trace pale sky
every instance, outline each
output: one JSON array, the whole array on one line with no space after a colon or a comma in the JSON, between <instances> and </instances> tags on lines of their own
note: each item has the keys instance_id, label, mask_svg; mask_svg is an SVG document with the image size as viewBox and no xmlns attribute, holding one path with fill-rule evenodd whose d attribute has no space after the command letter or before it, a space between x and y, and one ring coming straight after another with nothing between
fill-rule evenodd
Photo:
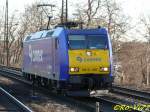
<instances>
[{"instance_id":1,"label":"pale sky","mask_svg":"<svg viewBox=\"0 0 150 112\"><path fill-rule=\"evenodd\" d=\"M136 23L138 19L141 15L146 15L150 14L150 0L115 0L118 1L122 5L124 13L130 16L131 16L132 22L136 24ZM52 3L56 5L57 6L61 6L61 0L8 0L9 2L9 13L13 13L16 10L18 10L17 13L21 13L24 12L24 8L28 5L30 5L35 2L37 1L38 2L40 1L42 3ZM70 6L78 2L84 2L88 0L68 0L69 2L69 6ZM4 9L5 3L6 0L0 0L0 9L1 7L0 11L2 11ZM73 12L69 12L69 14L75 13ZM72 8L70 7L69 7L70 9ZM72 11L74 10L69 10Z\"/></svg>"},{"instance_id":2,"label":"pale sky","mask_svg":"<svg viewBox=\"0 0 150 112\"><path fill-rule=\"evenodd\" d=\"M115 1L119 1L122 5L124 12L128 14L133 17L133 18L138 16L142 13L148 14L150 11L150 0L117 0ZM51 3L50 2L54 4L56 3L56 5L61 5L61 0L8 0L9 2L9 12L13 12L15 10L19 10L17 11L22 12L24 11L24 7L33 3L36 1L42 1L47 3L47 2ZM79 1L82 2L87 1L85 0L69 0L67 1L74 3L72 4L79 2ZM1 11L2 9L5 4L5 0L0 0L0 5Z\"/></svg>"}]
</instances>

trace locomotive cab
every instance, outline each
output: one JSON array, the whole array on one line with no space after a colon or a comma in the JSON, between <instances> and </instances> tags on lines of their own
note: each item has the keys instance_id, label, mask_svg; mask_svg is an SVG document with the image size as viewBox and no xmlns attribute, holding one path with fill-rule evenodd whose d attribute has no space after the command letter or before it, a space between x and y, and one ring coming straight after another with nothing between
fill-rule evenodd
<instances>
[{"instance_id":1,"label":"locomotive cab","mask_svg":"<svg viewBox=\"0 0 150 112\"><path fill-rule=\"evenodd\" d=\"M111 54L110 50L111 50L110 42L107 31L104 29L83 29L81 30L70 30L69 29L67 38L68 40L68 46L69 66L69 82L72 84L73 88L73 89L78 87L83 89L89 89L93 90L102 89L106 89L110 87L111 87L112 81L112 76L111 71L112 73L112 69L111 64L112 66L111 58Z\"/></svg>"}]
</instances>

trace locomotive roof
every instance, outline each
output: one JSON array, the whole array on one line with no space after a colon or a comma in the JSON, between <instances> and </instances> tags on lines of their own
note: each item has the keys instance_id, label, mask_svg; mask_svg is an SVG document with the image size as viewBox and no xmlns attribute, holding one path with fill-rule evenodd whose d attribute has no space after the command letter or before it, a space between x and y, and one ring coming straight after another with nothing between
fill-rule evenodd
<instances>
[{"instance_id":1,"label":"locomotive roof","mask_svg":"<svg viewBox=\"0 0 150 112\"><path fill-rule=\"evenodd\" d=\"M25 37L24 41L28 41L32 40L41 39L47 37L54 37L52 36L57 37L60 33L60 32L64 30L67 34L82 34L80 35L86 34L84 35L89 34L107 34L107 30L104 28L90 29L66 29L62 27L57 27L56 29L50 30L45 30L33 33L29 34L31 35L26 36L26 39Z\"/></svg>"},{"instance_id":2,"label":"locomotive roof","mask_svg":"<svg viewBox=\"0 0 150 112\"><path fill-rule=\"evenodd\" d=\"M107 30L104 28L98 28L96 29L71 29L67 30L67 33L70 34L82 34L80 35L85 34L107 34Z\"/></svg>"},{"instance_id":3,"label":"locomotive roof","mask_svg":"<svg viewBox=\"0 0 150 112\"><path fill-rule=\"evenodd\" d=\"M53 34L54 30L42 30L44 31L40 31L38 32L32 33L29 35L25 37L24 41L28 41L33 40L40 39L54 35Z\"/></svg>"}]
</instances>

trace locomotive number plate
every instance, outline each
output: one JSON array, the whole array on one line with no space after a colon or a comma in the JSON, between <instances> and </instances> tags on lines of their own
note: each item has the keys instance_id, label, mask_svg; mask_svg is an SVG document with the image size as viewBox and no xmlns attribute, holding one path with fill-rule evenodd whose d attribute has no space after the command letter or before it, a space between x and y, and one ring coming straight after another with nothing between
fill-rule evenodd
<instances>
[{"instance_id":1,"label":"locomotive number plate","mask_svg":"<svg viewBox=\"0 0 150 112\"><path fill-rule=\"evenodd\" d=\"M98 71L98 68L83 68L82 71Z\"/></svg>"}]
</instances>

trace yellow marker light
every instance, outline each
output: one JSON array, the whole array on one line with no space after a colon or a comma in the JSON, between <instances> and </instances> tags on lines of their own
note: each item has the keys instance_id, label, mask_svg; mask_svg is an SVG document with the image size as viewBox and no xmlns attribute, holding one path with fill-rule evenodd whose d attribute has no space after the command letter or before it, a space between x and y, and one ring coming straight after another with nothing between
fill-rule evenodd
<instances>
[{"instance_id":1,"label":"yellow marker light","mask_svg":"<svg viewBox=\"0 0 150 112\"><path fill-rule=\"evenodd\" d=\"M79 68L77 67L71 67L70 70L70 72L79 72Z\"/></svg>"},{"instance_id":2,"label":"yellow marker light","mask_svg":"<svg viewBox=\"0 0 150 112\"><path fill-rule=\"evenodd\" d=\"M100 67L100 71L108 72L107 71L109 70L108 67Z\"/></svg>"}]
</instances>

